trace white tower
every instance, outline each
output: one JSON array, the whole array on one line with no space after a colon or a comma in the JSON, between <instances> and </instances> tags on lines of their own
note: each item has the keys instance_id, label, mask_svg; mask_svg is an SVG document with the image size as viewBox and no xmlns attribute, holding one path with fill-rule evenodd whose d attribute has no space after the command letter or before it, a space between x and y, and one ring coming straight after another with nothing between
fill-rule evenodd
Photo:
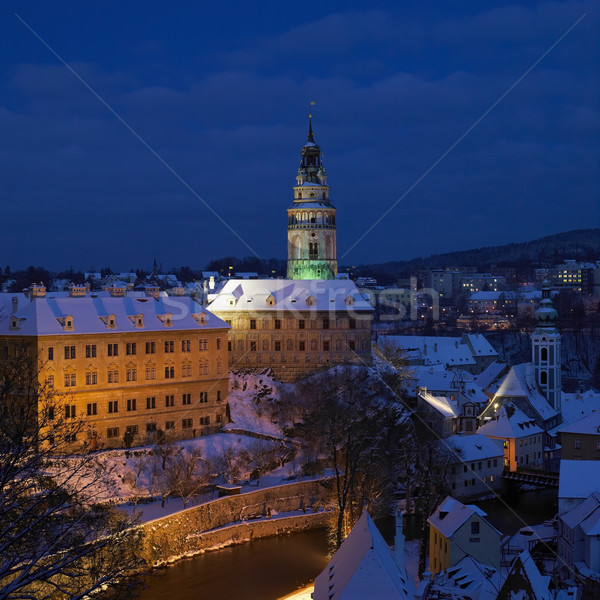
<instances>
[{"instance_id":1,"label":"white tower","mask_svg":"<svg viewBox=\"0 0 600 600\"><path fill-rule=\"evenodd\" d=\"M557 412L561 412L561 336L557 328L556 323L558 314L552 303L549 284L546 280L543 285L542 298L540 306L536 312L537 325L531 336L532 346L532 362L534 366L536 381L548 401Z\"/></svg>"},{"instance_id":2,"label":"white tower","mask_svg":"<svg viewBox=\"0 0 600 600\"><path fill-rule=\"evenodd\" d=\"M309 116L309 126L308 139L301 151L301 163L296 177L297 184L294 188L294 202L288 210L288 247L287 278L292 279L335 279L337 272L336 239L336 209L329 201L329 189L326 172L322 164L321 148L314 142L311 120Z\"/></svg>"}]
</instances>

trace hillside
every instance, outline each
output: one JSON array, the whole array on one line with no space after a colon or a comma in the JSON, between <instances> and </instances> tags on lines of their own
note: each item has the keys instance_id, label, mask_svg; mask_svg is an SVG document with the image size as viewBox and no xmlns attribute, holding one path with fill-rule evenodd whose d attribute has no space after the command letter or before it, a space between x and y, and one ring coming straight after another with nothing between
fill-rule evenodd
<instances>
[{"instance_id":1,"label":"hillside","mask_svg":"<svg viewBox=\"0 0 600 600\"><path fill-rule=\"evenodd\" d=\"M462 267L476 267L479 271L488 270L493 266L516 266L535 263L537 266L552 265L569 258L590 261L600 259L600 228L565 232L522 243L512 243L507 245L479 248L442 254L436 254L407 261L395 261L359 266L360 274L371 274L377 272L395 274L423 269Z\"/></svg>"}]
</instances>

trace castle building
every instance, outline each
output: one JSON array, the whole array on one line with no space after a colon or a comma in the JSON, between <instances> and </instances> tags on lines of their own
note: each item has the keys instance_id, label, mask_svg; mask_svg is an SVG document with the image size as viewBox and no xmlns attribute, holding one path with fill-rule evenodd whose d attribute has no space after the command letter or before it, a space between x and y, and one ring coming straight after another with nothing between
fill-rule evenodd
<instances>
[{"instance_id":1,"label":"castle building","mask_svg":"<svg viewBox=\"0 0 600 600\"><path fill-rule=\"evenodd\" d=\"M335 279L337 272L336 235L336 209L330 202L329 195L330 187L326 185L327 177L323 164L320 147L315 143L310 117L308 139L301 151L301 161L296 178L298 183L294 188L294 202L288 210L288 247L287 278L292 279L305 279L312 280Z\"/></svg>"},{"instance_id":2,"label":"castle building","mask_svg":"<svg viewBox=\"0 0 600 600\"><path fill-rule=\"evenodd\" d=\"M232 279L227 282L208 306L211 311L230 325L229 342L230 370L271 368L275 377L285 381L297 380L317 371L341 364L371 364L371 322L373 309L351 280L337 280L335 208L329 203L329 190L319 148L314 141L312 125L309 121L308 141L301 149L301 162L294 191L294 203L288 210L288 279Z\"/></svg>"},{"instance_id":3,"label":"castle building","mask_svg":"<svg viewBox=\"0 0 600 600\"><path fill-rule=\"evenodd\" d=\"M0 361L9 361L25 347L38 358L36 370L41 389L50 389L64 401L65 419L84 418L87 438L71 440L76 445L85 444L92 448L145 444L154 440L159 429L175 438L190 438L214 431L226 422L226 408L228 397L228 373L227 324L188 297L129 297L121 290L109 295L89 294L85 288L72 286L69 296L46 294L44 287L31 289L31 301L0 322Z\"/></svg>"}]
</instances>

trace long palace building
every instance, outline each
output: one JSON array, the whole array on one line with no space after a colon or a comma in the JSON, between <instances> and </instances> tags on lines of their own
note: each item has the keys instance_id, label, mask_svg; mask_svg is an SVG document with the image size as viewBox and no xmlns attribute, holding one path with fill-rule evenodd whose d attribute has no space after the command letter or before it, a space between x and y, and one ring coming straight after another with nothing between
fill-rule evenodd
<instances>
[{"instance_id":1,"label":"long palace building","mask_svg":"<svg viewBox=\"0 0 600 600\"><path fill-rule=\"evenodd\" d=\"M47 294L44 287L31 287L31 302L0 322L0 359L8 360L25 346L37 356L40 385L52 389L65 399L64 409L68 418L85 417L87 430L86 439L72 441L90 444L92 448L123 446L127 437L134 446L151 442L159 429L172 437L189 438L213 431L226 421L226 407L228 396L228 375L227 324L188 297L133 297L122 295L115 296L91 294L83 287L72 286L69 297Z\"/></svg>"}]
</instances>

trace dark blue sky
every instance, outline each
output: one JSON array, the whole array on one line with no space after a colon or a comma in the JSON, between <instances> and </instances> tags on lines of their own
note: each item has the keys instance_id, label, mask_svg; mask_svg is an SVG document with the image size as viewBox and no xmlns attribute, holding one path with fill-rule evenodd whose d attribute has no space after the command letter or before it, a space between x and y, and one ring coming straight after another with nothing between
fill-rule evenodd
<instances>
[{"instance_id":1,"label":"dark blue sky","mask_svg":"<svg viewBox=\"0 0 600 600\"><path fill-rule=\"evenodd\" d=\"M306 138L308 103L313 100L315 138L322 148L334 205L338 208L338 255L344 264L402 259L439 252L520 241L599 224L599 174L600 152L598 3L573 1L516 3L446 2L260 2L245 2L100 2L4 2L0 16L0 196L2 203L0 263L18 267L37 263L53 269L151 266L153 255L166 266L204 266L209 260L226 255L286 256L286 219L302 145ZM586 12L585 16L494 109L363 238L364 233ZM13 13L17 13L229 226L225 226Z\"/></svg>"}]
</instances>

